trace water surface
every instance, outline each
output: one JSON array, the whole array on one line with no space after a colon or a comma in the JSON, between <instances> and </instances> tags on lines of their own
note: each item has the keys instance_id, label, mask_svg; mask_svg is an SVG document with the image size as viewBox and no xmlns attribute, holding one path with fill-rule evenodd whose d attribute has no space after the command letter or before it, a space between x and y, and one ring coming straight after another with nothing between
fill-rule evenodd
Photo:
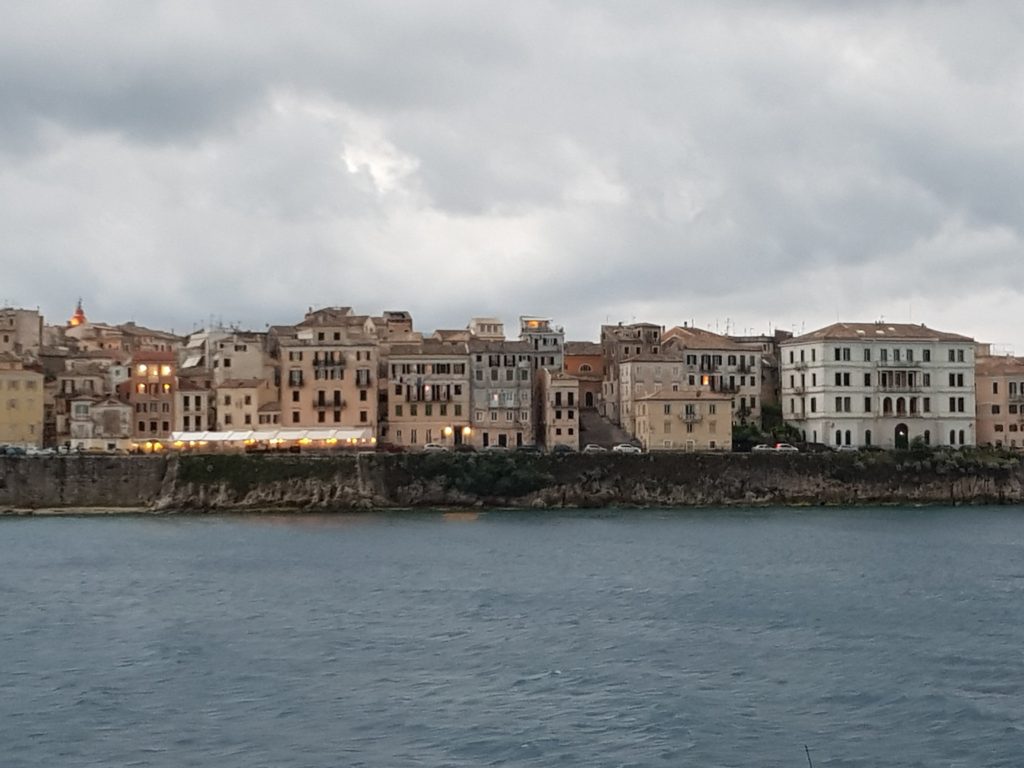
<instances>
[{"instance_id":1,"label":"water surface","mask_svg":"<svg viewBox=\"0 0 1024 768\"><path fill-rule=\"evenodd\" d=\"M1024 508L627 511L331 516L127 517L0 520L0 756L1 766L381 766L804 766L803 744L810 744L815 766L1021 766L1024 760Z\"/></svg>"}]
</instances>

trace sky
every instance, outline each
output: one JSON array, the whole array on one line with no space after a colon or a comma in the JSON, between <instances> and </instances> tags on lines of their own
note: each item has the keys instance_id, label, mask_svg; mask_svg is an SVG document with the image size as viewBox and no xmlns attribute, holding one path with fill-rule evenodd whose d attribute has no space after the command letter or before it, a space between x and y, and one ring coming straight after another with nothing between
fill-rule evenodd
<instances>
[{"instance_id":1,"label":"sky","mask_svg":"<svg viewBox=\"0 0 1024 768\"><path fill-rule=\"evenodd\" d=\"M966 334L1024 355L1024 5L1012 2L640 2L301 2L52 2L5 2L0 51L0 304L40 308L51 322L64 320L81 296L90 319L189 331L216 321L252 328L299 321L310 306L346 305L364 314L407 308L421 330L464 327L473 315L498 315L511 330L520 314L552 317L574 339L597 339L601 323L644 321L672 326L686 321L721 332L809 331L838 320L912 322Z\"/></svg>"}]
</instances>

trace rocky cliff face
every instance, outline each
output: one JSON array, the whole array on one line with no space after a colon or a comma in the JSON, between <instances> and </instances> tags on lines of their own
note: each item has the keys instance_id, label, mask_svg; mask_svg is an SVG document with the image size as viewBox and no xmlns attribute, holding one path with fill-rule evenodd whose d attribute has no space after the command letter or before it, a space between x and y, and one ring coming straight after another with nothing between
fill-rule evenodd
<instances>
[{"instance_id":1,"label":"rocky cliff face","mask_svg":"<svg viewBox=\"0 0 1024 768\"><path fill-rule=\"evenodd\" d=\"M344 454L333 456L259 455L140 457L11 458L0 460L0 508L80 507L145 508L155 511L314 510L351 510L404 507L513 506L517 507L690 506L794 504L938 503L1024 503L1024 466L1019 458L1003 454L950 452L917 454L898 453L793 455L715 454L556 456L469 454L366 455Z\"/></svg>"}]
</instances>

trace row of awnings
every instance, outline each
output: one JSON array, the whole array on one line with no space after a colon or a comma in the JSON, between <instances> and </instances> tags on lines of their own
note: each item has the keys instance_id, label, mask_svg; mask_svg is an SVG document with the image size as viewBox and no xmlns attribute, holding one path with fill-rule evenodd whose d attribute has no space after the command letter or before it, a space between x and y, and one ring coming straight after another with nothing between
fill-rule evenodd
<instances>
[{"instance_id":1,"label":"row of awnings","mask_svg":"<svg viewBox=\"0 0 1024 768\"><path fill-rule=\"evenodd\" d=\"M177 443L209 443L298 442L305 443L319 441L338 443L371 443L376 441L370 428L359 429L349 428L318 428L297 429L215 431L171 432L171 441Z\"/></svg>"}]
</instances>

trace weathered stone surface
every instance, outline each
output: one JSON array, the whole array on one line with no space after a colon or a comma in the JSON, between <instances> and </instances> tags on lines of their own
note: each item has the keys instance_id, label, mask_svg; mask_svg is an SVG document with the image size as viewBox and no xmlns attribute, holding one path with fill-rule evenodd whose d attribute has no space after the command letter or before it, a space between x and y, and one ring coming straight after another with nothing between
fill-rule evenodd
<instances>
[{"instance_id":1,"label":"weathered stone surface","mask_svg":"<svg viewBox=\"0 0 1024 768\"><path fill-rule=\"evenodd\" d=\"M1024 503L1024 467L1017 456L979 452L766 455L750 454L570 455L544 456L511 454L345 454L333 456L263 455L138 457L0 458L0 509L143 508L155 511L311 510L359 510L402 507L457 507L506 506L541 508L598 507L617 505L678 507L720 505L918 503Z\"/></svg>"}]
</instances>

